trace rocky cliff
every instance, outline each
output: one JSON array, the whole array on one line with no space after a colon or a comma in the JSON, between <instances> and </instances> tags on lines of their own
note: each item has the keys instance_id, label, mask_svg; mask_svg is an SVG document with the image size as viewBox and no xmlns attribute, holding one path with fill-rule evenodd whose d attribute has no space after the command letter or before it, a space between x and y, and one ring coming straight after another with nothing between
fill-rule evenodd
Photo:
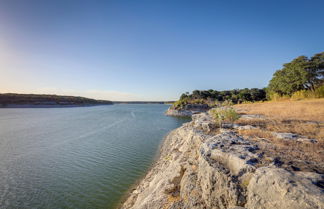
<instances>
[{"instance_id":1,"label":"rocky cliff","mask_svg":"<svg viewBox=\"0 0 324 209\"><path fill-rule=\"evenodd\" d=\"M181 108L175 108L174 106L170 106L166 112L165 114L169 116L185 117L189 117L193 115L194 114L205 112L208 110L209 110L209 106L206 104L188 104Z\"/></svg>"},{"instance_id":2,"label":"rocky cliff","mask_svg":"<svg viewBox=\"0 0 324 209\"><path fill-rule=\"evenodd\" d=\"M127 209L184 208L192 209L213 208L217 209L234 208L263 209L319 209L324 207L323 175L311 172L297 172L285 170L277 164L275 159L267 159L267 163L262 163L262 153L258 152L258 145L239 136L234 130L227 129L215 130L215 125L207 113L193 115L192 121L173 131L167 136L161 148L161 153L159 158L147 175L131 193L122 208Z\"/></svg>"}]
</instances>

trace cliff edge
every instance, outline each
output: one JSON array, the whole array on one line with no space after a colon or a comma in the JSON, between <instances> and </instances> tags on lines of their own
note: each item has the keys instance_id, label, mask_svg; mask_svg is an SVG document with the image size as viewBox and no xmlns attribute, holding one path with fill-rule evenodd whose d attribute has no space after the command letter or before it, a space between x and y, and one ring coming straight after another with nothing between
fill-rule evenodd
<instances>
[{"instance_id":1,"label":"cliff edge","mask_svg":"<svg viewBox=\"0 0 324 209\"><path fill-rule=\"evenodd\" d=\"M245 139L233 129L215 129L213 119L206 113L192 115L193 120L170 133L166 138L161 149L160 157L146 176L132 192L121 208L126 209L139 209L186 208L190 209L217 208L280 209L317 209L324 208L324 202L323 175L315 172L294 171L283 168L276 158L266 157L260 151L257 143Z\"/></svg>"},{"instance_id":2,"label":"cliff edge","mask_svg":"<svg viewBox=\"0 0 324 209\"><path fill-rule=\"evenodd\" d=\"M173 106L173 105L169 107L165 114L169 116L184 117L190 117L194 114L205 112L209 110L210 109L208 105L206 104L187 104L182 107L181 108Z\"/></svg>"}]
</instances>

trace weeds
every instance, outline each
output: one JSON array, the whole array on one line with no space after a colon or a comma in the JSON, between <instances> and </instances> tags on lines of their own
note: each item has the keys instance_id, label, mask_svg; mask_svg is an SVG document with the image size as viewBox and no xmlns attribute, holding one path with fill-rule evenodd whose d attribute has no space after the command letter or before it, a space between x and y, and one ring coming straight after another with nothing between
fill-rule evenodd
<instances>
[{"instance_id":1,"label":"weeds","mask_svg":"<svg viewBox=\"0 0 324 209\"><path fill-rule=\"evenodd\" d=\"M222 125L224 122L228 122L232 123L241 117L240 116L240 115L236 112L234 108L230 107L223 107L219 108L215 108L210 111L210 112L212 116L215 120L215 122L220 126L218 127L222 127Z\"/></svg>"}]
</instances>

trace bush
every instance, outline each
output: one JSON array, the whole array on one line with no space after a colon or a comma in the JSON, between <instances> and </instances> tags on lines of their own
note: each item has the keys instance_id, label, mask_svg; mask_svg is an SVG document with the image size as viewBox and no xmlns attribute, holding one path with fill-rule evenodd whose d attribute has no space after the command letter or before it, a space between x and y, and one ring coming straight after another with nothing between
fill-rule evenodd
<instances>
[{"instance_id":1,"label":"bush","mask_svg":"<svg viewBox=\"0 0 324 209\"><path fill-rule=\"evenodd\" d=\"M231 106L235 104L230 100L225 100L222 104L222 106Z\"/></svg>"},{"instance_id":2,"label":"bush","mask_svg":"<svg viewBox=\"0 0 324 209\"><path fill-rule=\"evenodd\" d=\"M324 85L316 89L314 90L316 91L306 90L301 90L294 93L293 94L291 97L292 100L296 100L309 99L320 98L324 98Z\"/></svg>"},{"instance_id":3,"label":"bush","mask_svg":"<svg viewBox=\"0 0 324 209\"><path fill-rule=\"evenodd\" d=\"M317 98L324 98L324 85L321 86L315 90L316 99Z\"/></svg>"},{"instance_id":4,"label":"bush","mask_svg":"<svg viewBox=\"0 0 324 209\"><path fill-rule=\"evenodd\" d=\"M217 101L211 101L213 102L209 102L208 106L209 104L209 107L213 108L216 107L220 107L222 105L221 102Z\"/></svg>"},{"instance_id":5,"label":"bush","mask_svg":"<svg viewBox=\"0 0 324 209\"><path fill-rule=\"evenodd\" d=\"M202 99L191 99L187 97L185 97L177 101L173 104L173 108L176 109L182 109L188 104L206 104L207 102L206 100Z\"/></svg>"},{"instance_id":6,"label":"bush","mask_svg":"<svg viewBox=\"0 0 324 209\"><path fill-rule=\"evenodd\" d=\"M222 127L222 125L224 122L228 122L232 123L238 119L240 118L240 116L233 108L229 107L222 107L220 108L215 108L210 111L211 114L214 119L215 119L216 123L218 123L219 127Z\"/></svg>"},{"instance_id":7,"label":"bush","mask_svg":"<svg viewBox=\"0 0 324 209\"><path fill-rule=\"evenodd\" d=\"M177 101L173 104L173 106L175 109L179 109L183 108L187 103L188 105L188 98L183 98L185 99L181 99Z\"/></svg>"},{"instance_id":8,"label":"bush","mask_svg":"<svg viewBox=\"0 0 324 209\"><path fill-rule=\"evenodd\" d=\"M206 102L204 99L194 99L189 102L192 104L206 104L207 100Z\"/></svg>"},{"instance_id":9,"label":"bush","mask_svg":"<svg viewBox=\"0 0 324 209\"><path fill-rule=\"evenodd\" d=\"M294 93L293 94L291 97L292 100L299 100L307 98L309 98L310 95L308 94L306 90L302 90L298 91Z\"/></svg>"},{"instance_id":10,"label":"bush","mask_svg":"<svg viewBox=\"0 0 324 209\"><path fill-rule=\"evenodd\" d=\"M271 92L269 92L268 95L268 99L272 101L278 101L289 100L290 98L290 96L286 95L281 95L277 93Z\"/></svg>"}]
</instances>

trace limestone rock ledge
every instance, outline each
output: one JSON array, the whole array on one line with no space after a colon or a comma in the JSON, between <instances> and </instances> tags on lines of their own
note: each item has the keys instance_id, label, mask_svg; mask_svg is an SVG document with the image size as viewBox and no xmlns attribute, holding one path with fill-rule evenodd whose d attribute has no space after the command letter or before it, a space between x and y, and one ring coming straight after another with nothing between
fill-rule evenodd
<instances>
[{"instance_id":1,"label":"limestone rock ledge","mask_svg":"<svg viewBox=\"0 0 324 209\"><path fill-rule=\"evenodd\" d=\"M195 114L205 112L208 110L209 110L209 106L206 104L188 104L184 107L180 109L176 109L172 106L164 113L169 116L184 117L189 117Z\"/></svg>"},{"instance_id":2,"label":"limestone rock ledge","mask_svg":"<svg viewBox=\"0 0 324 209\"><path fill-rule=\"evenodd\" d=\"M123 209L177 209L181 208L196 209L220 208L277 209L316 209L324 208L324 191L320 185L323 180L323 175L306 172L291 172L275 166L275 164L263 165L258 164L260 156L257 154L258 146L242 138L229 129L224 129L216 135L208 133L213 125L211 118L206 112L194 115L192 121L171 132L164 141L159 159L122 206Z\"/></svg>"}]
</instances>

